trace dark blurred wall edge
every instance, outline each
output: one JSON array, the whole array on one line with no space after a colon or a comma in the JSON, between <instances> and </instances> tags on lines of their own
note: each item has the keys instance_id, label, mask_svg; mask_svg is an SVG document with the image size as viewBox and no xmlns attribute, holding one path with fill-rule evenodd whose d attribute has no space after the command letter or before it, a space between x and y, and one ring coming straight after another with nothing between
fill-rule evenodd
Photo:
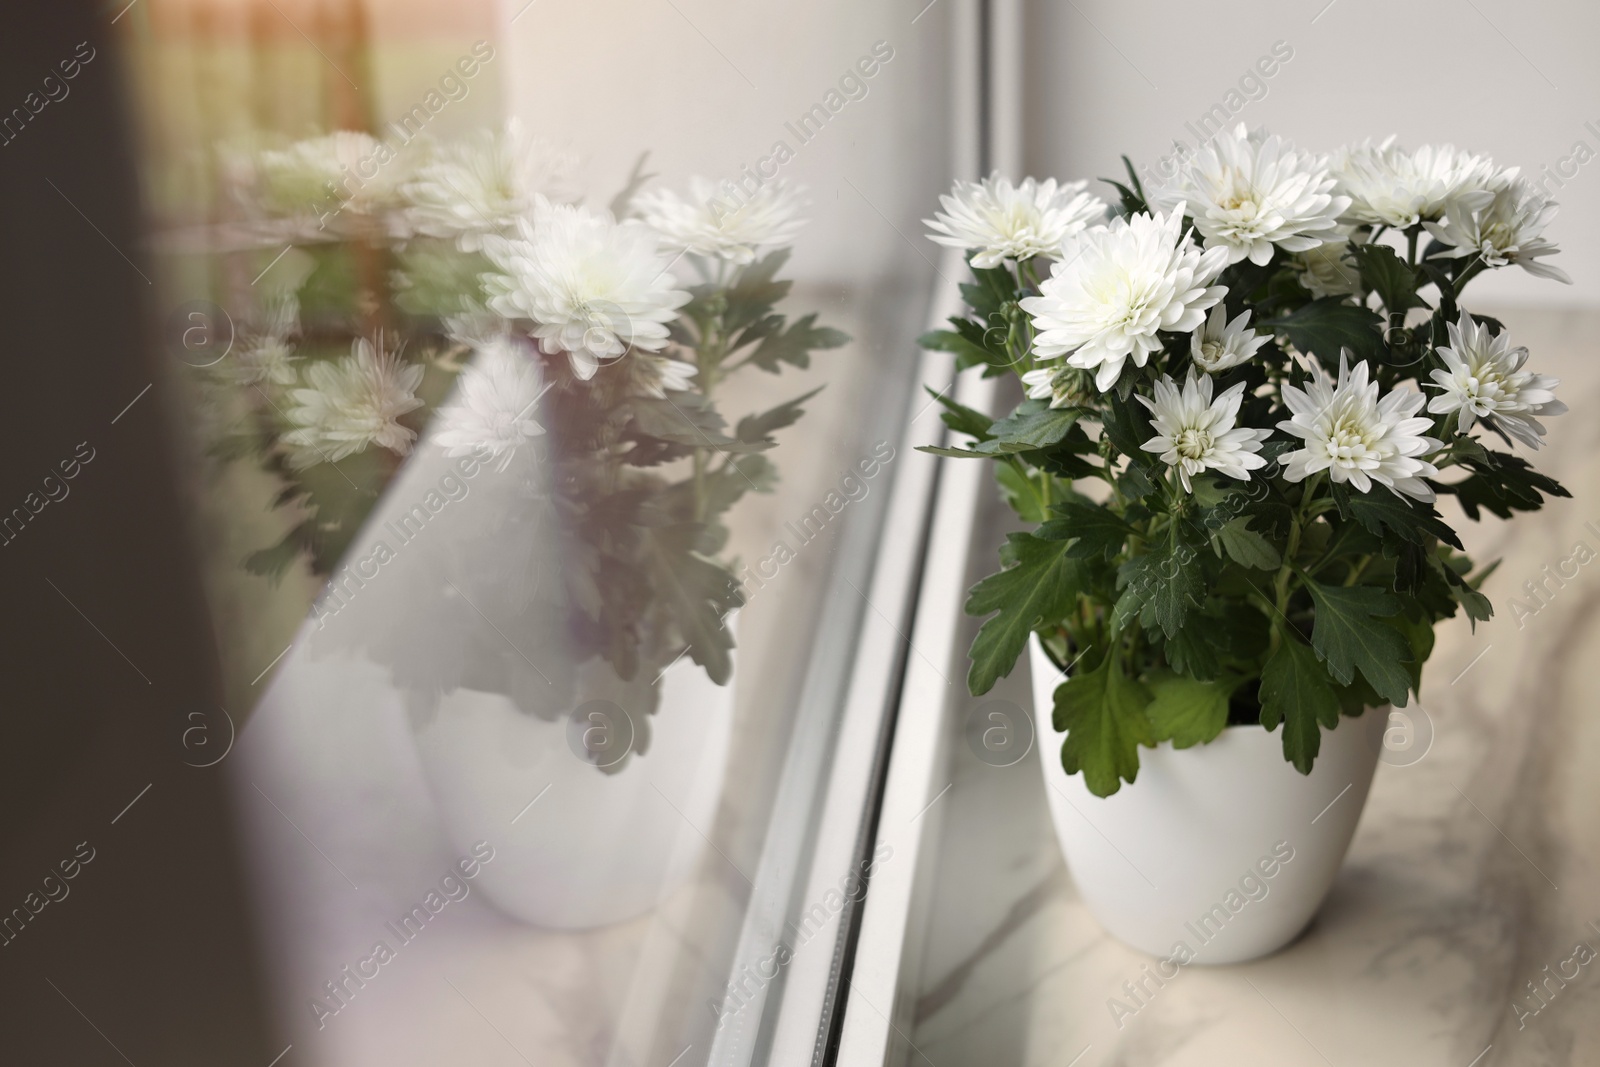
<instances>
[{"instance_id":1,"label":"dark blurred wall edge","mask_svg":"<svg viewBox=\"0 0 1600 1067\"><path fill-rule=\"evenodd\" d=\"M0 151L0 292L6 353L0 438L0 566L0 656L4 682L0 710L0 1064L267 1065L283 1048L270 1026L223 767L197 768L181 737L197 710L219 731L217 657L167 431L172 402L156 341L156 291L143 253L129 99L110 21L122 4L29 0L7 5L0 43Z\"/></svg>"}]
</instances>

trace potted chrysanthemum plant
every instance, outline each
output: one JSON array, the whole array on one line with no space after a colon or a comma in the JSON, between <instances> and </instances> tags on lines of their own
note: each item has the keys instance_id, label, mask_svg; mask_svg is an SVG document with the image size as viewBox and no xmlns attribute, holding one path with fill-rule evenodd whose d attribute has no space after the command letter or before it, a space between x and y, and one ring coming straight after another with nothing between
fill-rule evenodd
<instances>
[{"instance_id":1,"label":"potted chrysanthemum plant","mask_svg":"<svg viewBox=\"0 0 1600 1067\"><path fill-rule=\"evenodd\" d=\"M1564 281L1542 232L1554 207L1514 171L1447 146L1408 151L1387 140L1318 157L1240 125L1188 155L1165 186L1145 190L1131 167L1115 207L1094 199L1083 182L959 182L931 224L934 241L968 250L974 280L962 288L968 310L922 341L986 375L1016 376L1026 399L1000 419L939 396L957 443L930 451L994 462L1001 493L1029 528L1009 535L1000 571L972 588L968 611L987 617L971 647L970 689L980 695L1009 673L1031 640L1038 733L1058 836L1088 906L1123 941L1184 963L1247 959L1286 944L1314 914L1345 852L1374 772L1389 708L1414 700L1439 622L1463 611L1474 623L1492 616L1484 579L1435 503L1451 496L1468 519L1533 510L1566 491L1518 454L1542 444L1545 417L1565 410L1500 322L1462 307L1462 289L1481 272L1513 266Z\"/></svg>"},{"instance_id":2,"label":"potted chrysanthemum plant","mask_svg":"<svg viewBox=\"0 0 1600 1067\"><path fill-rule=\"evenodd\" d=\"M682 818L652 796L657 787L676 797L691 827L709 824L721 786L732 721L733 613L744 603L725 520L743 494L775 487L774 434L801 418L809 392L730 422L719 411L723 383L744 368L779 374L847 341L843 333L777 311L792 285L778 276L801 224L799 193L781 182L734 194L696 180L690 197L640 189L642 165L607 211L581 204L566 161L515 126L450 143L411 145L378 187L341 198L328 186L329 209L288 211L301 247L270 271L263 312L247 316L241 365L250 367L249 453L288 484L276 501L305 515L275 548L251 557L252 569L278 572L299 558L330 579L316 610L319 646L357 648L384 666L416 714L421 757L451 836L466 844L490 834L501 854L485 890L508 912L548 926L589 926L639 913L688 870L701 842L682 843ZM352 134L295 145L256 163L263 188L304 191L347 156L378 142ZM570 814L559 820L524 820L509 839L503 823L544 784L558 790ZM377 477L350 480L344 466L378 457ZM350 259L379 262L378 284L363 285ZM652 760L649 775L619 774L641 756ZM375 579L397 557L406 577ZM239 384L238 370L218 367L218 382ZM428 497L449 478L456 495Z\"/></svg>"}]
</instances>

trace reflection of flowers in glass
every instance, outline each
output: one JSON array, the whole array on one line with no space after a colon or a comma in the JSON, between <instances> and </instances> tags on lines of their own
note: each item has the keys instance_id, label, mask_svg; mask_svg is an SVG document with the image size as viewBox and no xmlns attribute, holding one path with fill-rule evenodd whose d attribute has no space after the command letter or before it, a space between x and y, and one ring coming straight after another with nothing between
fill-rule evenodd
<instances>
[{"instance_id":1,"label":"reflection of flowers in glass","mask_svg":"<svg viewBox=\"0 0 1600 1067\"><path fill-rule=\"evenodd\" d=\"M486 453L497 461L496 470L505 471L518 449L545 432L533 416L543 392L539 363L530 351L523 351L515 340L502 336L478 344L475 360L464 370L452 401L440 412L440 430L432 437L450 457Z\"/></svg>"},{"instance_id":2,"label":"reflection of flowers in glass","mask_svg":"<svg viewBox=\"0 0 1600 1067\"><path fill-rule=\"evenodd\" d=\"M1191 358L1195 365L1208 374L1215 373L1234 367L1251 358L1269 339L1269 335L1260 335L1247 327L1252 313L1247 309L1230 321L1226 320L1224 304L1219 304L1213 308L1204 328L1191 335Z\"/></svg>"},{"instance_id":3,"label":"reflection of flowers in glass","mask_svg":"<svg viewBox=\"0 0 1600 1067\"><path fill-rule=\"evenodd\" d=\"M424 373L423 366L403 363L396 353L383 353L365 338L354 341L351 355L340 360L314 363L306 374L309 387L296 389L291 393L296 405L288 413L289 421L297 426L282 439L294 448L289 462L299 469L322 461L334 462L376 444L398 454L406 454L417 434L397 421L399 417L423 405L415 395Z\"/></svg>"},{"instance_id":4,"label":"reflection of flowers in glass","mask_svg":"<svg viewBox=\"0 0 1600 1067\"><path fill-rule=\"evenodd\" d=\"M241 384L252 385L268 382L281 386L293 385L298 379L297 363L301 360L289 338L298 331L298 298L291 292L268 303L265 328L260 334L248 336L241 345L237 357L229 369L234 380Z\"/></svg>"},{"instance_id":5,"label":"reflection of flowers in glass","mask_svg":"<svg viewBox=\"0 0 1600 1067\"><path fill-rule=\"evenodd\" d=\"M1152 193L1151 206L1167 210L1185 202L1206 247L1226 247L1232 264L1248 259L1259 266L1269 263L1277 246L1294 253L1314 248L1334 232L1339 215L1350 205L1347 197L1330 195L1334 185L1325 160L1296 150L1287 142L1258 130L1251 134L1243 122L1209 141L1169 185Z\"/></svg>"},{"instance_id":6,"label":"reflection of flowers in glass","mask_svg":"<svg viewBox=\"0 0 1600 1067\"><path fill-rule=\"evenodd\" d=\"M1432 236L1450 248L1436 254L1436 258L1480 257L1487 266L1494 268L1515 264L1534 275L1571 284L1571 278L1561 269L1537 260L1560 251L1555 244L1540 235L1556 212L1556 204L1543 196L1522 178L1515 178L1493 193L1489 202L1475 209L1465 202L1447 206L1443 224L1428 222L1423 225Z\"/></svg>"},{"instance_id":7,"label":"reflection of flowers in glass","mask_svg":"<svg viewBox=\"0 0 1600 1067\"><path fill-rule=\"evenodd\" d=\"M665 399L668 391L682 392L689 390L698 371L693 364L668 357L641 353L633 368L634 383L640 393L657 399Z\"/></svg>"},{"instance_id":8,"label":"reflection of flowers in glass","mask_svg":"<svg viewBox=\"0 0 1600 1067\"><path fill-rule=\"evenodd\" d=\"M1028 177L1016 186L997 172L981 182L958 181L950 194L939 197L943 211L924 223L936 232L929 239L944 246L976 251L971 263L978 268L999 267L1006 259L1023 260L1038 256L1060 257L1063 242L1106 217L1106 203L1085 191L1086 180L1059 184L1053 178L1040 182Z\"/></svg>"},{"instance_id":9,"label":"reflection of flowers in glass","mask_svg":"<svg viewBox=\"0 0 1600 1067\"><path fill-rule=\"evenodd\" d=\"M703 256L719 258L741 265L753 262L759 248L790 245L806 221L798 215L804 205L801 190L781 180L767 183L746 199L735 201L718 193L713 183L703 177L690 178L688 198L666 189L648 190L634 199L644 222L660 234L665 244Z\"/></svg>"},{"instance_id":10,"label":"reflection of flowers in glass","mask_svg":"<svg viewBox=\"0 0 1600 1067\"><path fill-rule=\"evenodd\" d=\"M655 233L639 221L616 222L609 214L569 205L558 205L536 195L533 220L519 220L516 237L485 236L482 249L499 270L484 277L491 309L510 318L532 320L531 334L546 353L568 353L574 375L582 379L591 378L602 362L617 359L631 347L651 352L659 351L668 341L667 324L691 295L674 287L669 261L660 251Z\"/></svg>"},{"instance_id":11,"label":"reflection of flowers in glass","mask_svg":"<svg viewBox=\"0 0 1600 1067\"><path fill-rule=\"evenodd\" d=\"M1369 365L1364 361L1349 369L1347 352L1342 357L1337 382L1317 363L1304 390L1285 384L1281 394L1293 417L1277 423L1279 429L1303 440L1305 447L1282 457L1285 479L1296 483L1321 470L1328 470L1334 483L1350 483L1363 493L1370 492L1375 481L1397 493L1432 502L1435 493L1422 477L1439 473L1424 457L1437 450L1442 443L1425 435L1432 427L1432 419L1418 415L1426 399L1420 392L1396 389L1378 400L1379 383L1369 381Z\"/></svg>"},{"instance_id":12,"label":"reflection of flowers in glass","mask_svg":"<svg viewBox=\"0 0 1600 1067\"><path fill-rule=\"evenodd\" d=\"M1164 462L1177 468L1184 490L1192 492L1191 476L1212 469L1231 479L1248 480L1250 471L1264 467L1267 461L1257 454L1271 431L1235 426L1245 385L1241 381L1213 399L1213 380L1206 374L1196 379L1192 370L1181 389L1169 375L1154 382L1154 400L1138 395L1137 399L1152 413L1151 425L1158 435L1141 445L1144 450L1157 453Z\"/></svg>"},{"instance_id":13,"label":"reflection of flowers in glass","mask_svg":"<svg viewBox=\"0 0 1600 1067\"><path fill-rule=\"evenodd\" d=\"M1464 152L1451 145L1424 146L1412 152L1398 146L1393 135L1380 143L1365 142L1344 148L1334 156L1333 168L1337 192L1352 199L1344 221L1362 225L1386 225L1405 229L1421 221L1438 219L1452 202L1481 206L1488 201L1494 190L1514 176L1515 171L1499 172L1490 158Z\"/></svg>"},{"instance_id":14,"label":"reflection of flowers in glass","mask_svg":"<svg viewBox=\"0 0 1600 1067\"><path fill-rule=\"evenodd\" d=\"M537 194L559 201L575 199L569 185L577 162L574 156L528 134L517 120L510 121L503 131L481 131L469 138L439 150L434 157L420 167L402 189L406 200L406 229L427 236L456 239L463 252L480 249L482 234L505 232L519 219L531 216Z\"/></svg>"},{"instance_id":15,"label":"reflection of flowers in glass","mask_svg":"<svg viewBox=\"0 0 1600 1067\"><path fill-rule=\"evenodd\" d=\"M1210 284L1228 264L1229 251L1220 247L1202 251L1181 227L1184 206L1179 204L1170 214L1139 214L1085 231L1070 243L1065 256L1040 287L1040 295L1020 300L1021 307L1032 316L1036 331L1035 356L1044 360L1066 356L1070 365L1095 372L1096 385L1103 393L1114 385L1129 358L1140 368L1163 346L1157 331L1192 332L1205 322L1204 312L1223 299L1227 288Z\"/></svg>"},{"instance_id":16,"label":"reflection of flowers in glass","mask_svg":"<svg viewBox=\"0 0 1600 1067\"><path fill-rule=\"evenodd\" d=\"M370 214L388 205L393 199L400 176L390 164L396 155L390 146L363 132L340 130L328 135L296 142L285 149L261 152L257 168L267 201L278 210L293 214L320 214L337 208Z\"/></svg>"},{"instance_id":17,"label":"reflection of flowers in glass","mask_svg":"<svg viewBox=\"0 0 1600 1067\"><path fill-rule=\"evenodd\" d=\"M1472 428L1477 418L1485 418L1517 440L1535 449L1540 448L1546 430L1536 417L1562 414L1568 409L1552 392L1561 379L1521 369L1530 355L1525 347L1511 348L1508 331L1493 335L1487 323L1478 324L1465 312L1458 323L1447 324L1451 344L1436 349L1446 368L1432 371L1431 379L1442 392L1428 403L1428 411L1438 413L1459 412L1459 429L1464 433Z\"/></svg>"}]
</instances>

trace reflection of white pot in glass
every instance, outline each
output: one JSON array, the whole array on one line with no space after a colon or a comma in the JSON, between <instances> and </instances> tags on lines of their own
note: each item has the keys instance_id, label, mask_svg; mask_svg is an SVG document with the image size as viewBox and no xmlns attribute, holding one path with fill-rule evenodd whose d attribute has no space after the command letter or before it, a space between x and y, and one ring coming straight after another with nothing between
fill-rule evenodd
<instances>
[{"instance_id":1,"label":"reflection of white pot in glass","mask_svg":"<svg viewBox=\"0 0 1600 1067\"><path fill-rule=\"evenodd\" d=\"M1137 780L1105 799L1090 794L1081 774L1067 775L1060 764L1060 736L1052 724L1053 693L1061 676L1034 637L1030 651L1036 723L1051 816L1065 859L1087 908L1109 933L1131 946L1178 963L1233 963L1265 956L1289 943L1305 928L1327 895L1347 850L1369 790L1387 722L1386 711L1371 709L1322 734L1321 749L1310 775L1303 775L1283 759L1281 730L1270 732L1258 726L1230 726L1213 742L1177 751L1170 742L1140 750Z\"/></svg>"},{"instance_id":2,"label":"reflection of white pot in glass","mask_svg":"<svg viewBox=\"0 0 1600 1067\"><path fill-rule=\"evenodd\" d=\"M417 743L423 767L454 848L487 839L496 850L494 863L484 866L477 884L500 910L525 922L556 929L582 929L615 923L643 914L690 876L711 832L725 776L733 707L733 686L717 686L685 655L666 670L657 684L660 702L648 721L648 751L627 751L638 734L633 725L645 713L648 678L626 683L600 659L584 666L573 706L544 710L545 717L518 709L505 695L462 689L443 696L436 715L418 732ZM611 774L594 765L618 759L626 762Z\"/></svg>"}]
</instances>

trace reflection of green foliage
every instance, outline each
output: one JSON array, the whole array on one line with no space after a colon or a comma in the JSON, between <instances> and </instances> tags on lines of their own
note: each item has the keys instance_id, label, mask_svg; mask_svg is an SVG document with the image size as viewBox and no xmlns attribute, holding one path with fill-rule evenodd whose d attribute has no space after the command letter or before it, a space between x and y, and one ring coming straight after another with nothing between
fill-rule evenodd
<instances>
[{"instance_id":1,"label":"reflection of green foliage","mask_svg":"<svg viewBox=\"0 0 1600 1067\"><path fill-rule=\"evenodd\" d=\"M299 293L301 313L307 323L318 323L330 320L335 322L348 320L358 305L357 299L361 286L356 266L355 251L349 244L311 246L306 250L313 260L313 266Z\"/></svg>"},{"instance_id":2,"label":"reflection of green foliage","mask_svg":"<svg viewBox=\"0 0 1600 1067\"><path fill-rule=\"evenodd\" d=\"M457 314L482 305L482 274L490 268L488 262L480 253L460 253L447 241L419 240L397 253L394 280L397 307L413 315L437 318Z\"/></svg>"},{"instance_id":3,"label":"reflection of green foliage","mask_svg":"<svg viewBox=\"0 0 1600 1067\"><path fill-rule=\"evenodd\" d=\"M567 631L548 646L561 652L541 669L554 675L590 659L603 658L623 679L648 681L681 655L693 660L721 685L731 676L733 641L724 617L744 602L737 577L723 555L729 537L722 518L748 491L771 492L777 468L763 453L776 446L775 434L799 419L812 392L741 419L732 428L715 407L716 388L731 373L747 365L778 375L787 367L806 367L813 350L838 347L847 337L806 315L792 324L774 309L791 285L775 278L788 253L782 251L696 289L664 356L693 362L698 372L690 390L655 398L654 356L640 353L602 365L588 382L573 377L565 355L539 355L549 389L536 418L546 431L536 447L550 484L549 499L529 499L529 510L553 509ZM445 320L461 314L482 316L484 257L442 240L418 239L399 249L342 245L308 247L284 280L297 281L301 328L296 347L301 380L316 362L343 359L375 309L361 305L372 284L390 288L389 322L398 321L404 360L426 367L417 396L425 405L403 420L418 433L448 396L469 351L445 335ZM218 459L251 459L276 476L284 486L272 503L297 518L280 542L249 555L245 569L276 581L300 558L320 577L333 574L402 459L375 445L341 460L294 468L284 442L296 389L263 383L243 390L253 410L245 425L212 446ZM493 691L518 692L526 661L502 649L439 651L454 664L437 663L390 635L396 674L433 670ZM541 537L534 521L506 514L466 537L494 539L494 554L504 558L506 539ZM538 631L548 605L505 602L495 616L514 628ZM506 592L498 587L475 594L488 602ZM529 566L548 545L529 546Z\"/></svg>"}]
</instances>

